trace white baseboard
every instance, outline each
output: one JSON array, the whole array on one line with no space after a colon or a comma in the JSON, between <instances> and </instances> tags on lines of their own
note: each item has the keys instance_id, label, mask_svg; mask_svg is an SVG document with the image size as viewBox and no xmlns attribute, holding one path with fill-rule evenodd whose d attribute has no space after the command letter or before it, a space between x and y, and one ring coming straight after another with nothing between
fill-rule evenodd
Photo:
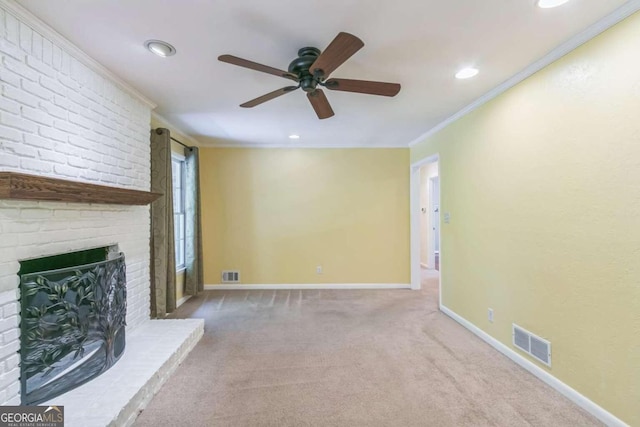
<instances>
[{"instance_id":1,"label":"white baseboard","mask_svg":"<svg viewBox=\"0 0 640 427\"><path fill-rule=\"evenodd\" d=\"M336 284L332 283L320 284L226 284L208 284L204 285L204 290L285 290L308 289L410 289L411 285L407 283L354 283Z\"/></svg>"},{"instance_id":2,"label":"white baseboard","mask_svg":"<svg viewBox=\"0 0 640 427\"><path fill-rule=\"evenodd\" d=\"M176 302L176 308L179 307L189 299L191 298L191 295L185 295Z\"/></svg>"},{"instance_id":3,"label":"white baseboard","mask_svg":"<svg viewBox=\"0 0 640 427\"><path fill-rule=\"evenodd\" d=\"M440 306L441 311L447 315L516 363L559 392L573 402L610 427L629 427L627 424L615 416L548 372L527 359L465 319L441 304Z\"/></svg>"}]
</instances>

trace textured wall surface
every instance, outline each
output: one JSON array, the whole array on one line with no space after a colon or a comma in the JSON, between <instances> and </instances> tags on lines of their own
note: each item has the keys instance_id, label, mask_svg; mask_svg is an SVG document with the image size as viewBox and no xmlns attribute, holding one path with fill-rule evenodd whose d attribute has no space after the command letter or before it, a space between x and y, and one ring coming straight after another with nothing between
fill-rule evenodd
<instances>
[{"instance_id":1,"label":"textured wall surface","mask_svg":"<svg viewBox=\"0 0 640 427\"><path fill-rule=\"evenodd\" d=\"M451 212L451 222L442 226L443 304L510 347L512 321L552 342L552 374L630 425L640 425L640 75L640 14L635 14L611 29L410 150L413 162L439 151L443 212ZM495 323L487 322L487 308L495 310Z\"/></svg>"},{"instance_id":2,"label":"textured wall surface","mask_svg":"<svg viewBox=\"0 0 640 427\"><path fill-rule=\"evenodd\" d=\"M28 173L148 191L150 185L149 134L150 108L86 67L63 50L0 8L0 170ZM149 317L149 207L137 207L39 202L0 201L0 362L0 404L19 404L19 322L18 281L19 260L117 243L126 256L128 285L128 328L133 329Z\"/></svg>"},{"instance_id":3,"label":"textured wall surface","mask_svg":"<svg viewBox=\"0 0 640 427\"><path fill-rule=\"evenodd\" d=\"M239 149L205 148L200 151L201 172L203 239L205 284L219 284L222 269L240 269L241 283L258 284L356 283L409 283L409 149ZM323 266L323 274L316 274L317 265Z\"/></svg>"}]
</instances>

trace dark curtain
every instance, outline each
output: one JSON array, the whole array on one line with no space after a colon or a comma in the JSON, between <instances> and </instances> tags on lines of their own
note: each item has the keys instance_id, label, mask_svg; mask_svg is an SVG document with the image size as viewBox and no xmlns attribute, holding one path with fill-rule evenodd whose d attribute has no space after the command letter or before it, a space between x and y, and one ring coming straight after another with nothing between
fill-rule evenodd
<instances>
[{"instance_id":1,"label":"dark curtain","mask_svg":"<svg viewBox=\"0 0 640 427\"><path fill-rule=\"evenodd\" d=\"M174 226L171 148L170 133L168 129L159 128L151 131L151 191L164 194L151 204L151 318L161 318L176 309L176 280Z\"/></svg>"},{"instance_id":2,"label":"dark curtain","mask_svg":"<svg viewBox=\"0 0 640 427\"><path fill-rule=\"evenodd\" d=\"M186 150L186 178L185 211L186 231L185 235L186 239L185 243L186 247L185 255L186 269L186 277L185 292L189 295L196 295L203 290L203 272L202 249L201 216L199 170L199 151L196 146Z\"/></svg>"}]
</instances>

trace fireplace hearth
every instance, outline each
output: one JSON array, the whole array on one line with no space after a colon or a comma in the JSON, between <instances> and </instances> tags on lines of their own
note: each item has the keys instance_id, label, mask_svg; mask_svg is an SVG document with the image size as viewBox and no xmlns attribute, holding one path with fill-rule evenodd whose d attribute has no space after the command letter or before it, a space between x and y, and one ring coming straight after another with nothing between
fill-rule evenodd
<instances>
[{"instance_id":1,"label":"fireplace hearth","mask_svg":"<svg viewBox=\"0 0 640 427\"><path fill-rule=\"evenodd\" d=\"M29 405L46 401L83 384L107 370L123 355L125 346L126 292L126 273L124 253L114 254L103 248L104 260L45 271L39 271L20 274L21 300L21 366L22 404ZM91 258L91 253L79 259ZM33 264L38 265L37 261L29 260Z\"/></svg>"}]
</instances>

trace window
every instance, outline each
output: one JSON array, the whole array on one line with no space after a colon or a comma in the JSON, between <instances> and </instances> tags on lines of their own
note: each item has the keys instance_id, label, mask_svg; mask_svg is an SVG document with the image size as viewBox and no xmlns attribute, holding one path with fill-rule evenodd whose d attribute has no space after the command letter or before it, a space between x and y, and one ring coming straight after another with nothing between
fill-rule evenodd
<instances>
[{"instance_id":1,"label":"window","mask_svg":"<svg viewBox=\"0 0 640 427\"><path fill-rule=\"evenodd\" d=\"M172 159L173 195L174 227L175 251L175 263L178 270L185 268L185 196L184 192L185 174L185 159L174 155Z\"/></svg>"}]
</instances>

